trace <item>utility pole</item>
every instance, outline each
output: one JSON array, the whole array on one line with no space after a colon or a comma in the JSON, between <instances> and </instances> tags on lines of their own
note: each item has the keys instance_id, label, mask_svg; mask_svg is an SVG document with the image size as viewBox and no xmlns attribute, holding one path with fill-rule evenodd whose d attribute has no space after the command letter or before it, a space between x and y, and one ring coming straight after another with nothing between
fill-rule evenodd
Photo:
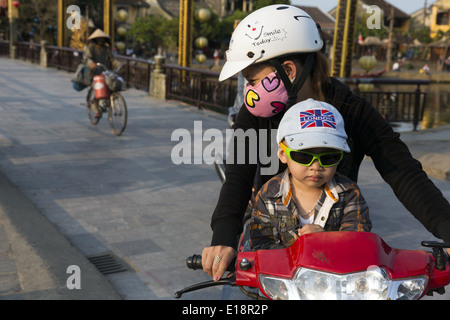
<instances>
[{"instance_id":1,"label":"utility pole","mask_svg":"<svg viewBox=\"0 0 450 320\"><path fill-rule=\"evenodd\" d=\"M425 28L426 24L427 10L427 0L424 0L424 4L423 17L423 25Z\"/></svg>"}]
</instances>

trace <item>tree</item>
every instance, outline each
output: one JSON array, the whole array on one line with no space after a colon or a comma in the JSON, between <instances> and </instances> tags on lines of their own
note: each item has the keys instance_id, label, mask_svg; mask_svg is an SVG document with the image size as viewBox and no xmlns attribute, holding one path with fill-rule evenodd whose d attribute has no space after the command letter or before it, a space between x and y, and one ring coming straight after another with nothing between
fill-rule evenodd
<instances>
[{"instance_id":1,"label":"tree","mask_svg":"<svg viewBox=\"0 0 450 320\"><path fill-rule=\"evenodd\" d=\"M361 34L363 38L365 38L369 36L373 36L378 37L381 39L388 36L389 32L387 28L383 26L379 28L370 29L358 19L357 18L356 25L356 30L355 34L357 35Z\"/></svg>"},{"instance_id":2,"label":"tree","mask_svg":"<svg viewBox=\"0 0 450 320\"><path fill-rule=\"evenodd\" d=\"M31 39L38 41L44 40L46 32L50 30L47 27L56 25L57 16L56 13L55 0L22 0L19 7L19 15L18 28L20 31L22 38L26 40Z\"/></svg>"},{"instance_id":3,"label":"tree","mask_svg":"<svg viewBox=\"0 0 450 320\"><path fill-rule=\"evenodd\" d=\"M249 13L244 13L240 10L236 10L232 15L220 20L217 14L211 11L211 16L209 20L205 22L201 23L195 20L194 21L194 40L198 37L202 36L207 38L211 44L215 42L217 47L217 42L228 41L233 31L235 20L241 20Z\"/></svg>"},{"instance_id":4,"label":"tree","mask_svg":"<svg viewBox=\"0 0 450 320\"><path fill-rule=\"evenodd\" d=\"M416 39L422 43L425 44L431 43L433 40L430 35L430 30L428 27L422 26L423 27L416 28L412 30L411 31L411 37L414 39Z\"/></svg>"},{"instance_id":5,"label":"tree","mask_svg":"<svg viewBox=\"0 0 450 320\"><path fill-rule=\"evenodd\" d=\"M167 19L161 16L155 16L142 17L137 19L135 23L132 24L126 35L127 38L139 46L144 45L150 48L156 49L159 48L163 50L173 50L177 43L179 22L178 19Z\"/></svg>"}]
</instances>

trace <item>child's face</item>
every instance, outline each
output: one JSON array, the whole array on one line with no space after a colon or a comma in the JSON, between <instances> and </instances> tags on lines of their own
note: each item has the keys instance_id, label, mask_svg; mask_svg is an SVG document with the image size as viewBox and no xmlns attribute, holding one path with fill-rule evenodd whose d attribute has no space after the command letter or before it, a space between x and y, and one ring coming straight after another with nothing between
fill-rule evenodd
<instances>
[{"instance_id":1,"label":"child's face","mask_svg":"<svg viewBox=\"0 0 450 320\"><path fill-rule=\"evenodd\" d=\"M322 188L324 184L331 180L335 174L337 168L337 164L329 167L322 167L316 158L310 166L302 165L290 159L283 149L279 145L278 155L282 163L286 163L292 176L294 185L298 187L317 188ZM327 148L312 148L303 150L302 151L318 154L337 151L338 150Z\"/></svg>"}]
</instances>

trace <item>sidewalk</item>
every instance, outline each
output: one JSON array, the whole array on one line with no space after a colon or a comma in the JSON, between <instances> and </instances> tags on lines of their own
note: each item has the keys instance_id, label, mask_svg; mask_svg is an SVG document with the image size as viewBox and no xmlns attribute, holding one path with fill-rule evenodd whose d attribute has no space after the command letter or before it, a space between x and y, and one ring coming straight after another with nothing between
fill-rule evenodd
<instances>
[{"instance_id":1,"label":"sidewalk","mask_svg":"<svg viewBox=\"0 0 450 320\"><path fill-rule=\"evenodd\" d=\"M120 297L101 273L65 238L54 227L20 191L14 186L4 174L0 172L0 299L23 300L65 300L100 299L105 300L120 299ZM82 272L80 278L81 290L67 287L67 282L73 271L67 272L67 268L72 265L78 266ZM69 281L70 286L76 282Z\"/></svg>"},{"instance_id":2,"label":"sidewalk","mask_svg":"<svg viewBox=\"0 0 450 320\"><path fill-rule=\"evenodd\" d=\"M79 105L86 93L76 93L67 86L71 74L50 69L42 69L27 63L0 58L0 101L0 114L8 114L0 120L0 300L62 299L171 299L176 289L208 279L203 273L186 270L184 258L209 244L210 234L209 221L221 185L212 167L207 165L175 166L167 160L174 145L170 135L177 128L192 129L194 121L202 120L204 130L211 128L226 128L226 117L206 112L175 102L161 101L147 96L142 92L129 90L124 93L129 107L129 125L123 137L116 137L110 134L104 118L97 127L90 126L83 106ZM430 176L450 180L450 125L421 132L406 132L401 135ZM129 271L108 275L101 273L86 257L107 251L114 253L125 263ZM214 288L187 295L185 299L220 299L220 288ZM81 271L81 289L70 289L72 274L67 267L76 265ZM374 192L383 191L376 183L369 169L361 178L362 182L368 181ZM406 228L405 218L399 213L399 219ZM422 237L414 233L412 237Z\"/></svg>"},{"instance_id":3,"label":"sidewalk","mask_svg":"<svg viewBox=\"0 0 450 320\"><path fill-rule=\"evenodd\" d=\"M26 62L0 58L0 114L5 116L0 117L0 170L4 175L0 182L5 190L0 193L0 233L2 237L0 269L0 299L140 299L163 300L173 299L174 292L189 284L211 280L204 272L187 270L185 262L188 255L198 254L211 240L210 218L221 184L212 166L204 164L174 165L171 160L171 150L177 142L171 140L171 133L180 128L192 130L194 121L202 121L203 129L213 128L226 129L226 116L201 111L181 103L156 99L142 91L131 89L123 92L129 111L128 126L123 136L112 136L106 116L96 126L90 125L84 104L86 91L76 92L71 85L69 73L51 68L45 69ZM113 273L99 272L89 260L105 257L124 267ZM81 271L81 290L67 288L67 267L77 265ZM181 299L219 299L222 291L218 287L195 292ZM26 207L17 212L15 206Z\"/></svg>"}]
</instances>

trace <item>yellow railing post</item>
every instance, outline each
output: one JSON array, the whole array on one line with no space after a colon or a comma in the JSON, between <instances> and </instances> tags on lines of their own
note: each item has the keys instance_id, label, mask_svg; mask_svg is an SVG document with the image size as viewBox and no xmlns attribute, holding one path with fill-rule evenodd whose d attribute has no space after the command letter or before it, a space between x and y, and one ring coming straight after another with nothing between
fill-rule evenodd
<instances>
[{"instance_id":1,"label":"yellow railing post","mask_svg":"<svg viewBox=\"0 0 450 320\"><path fill-rule=\"evenodd\" d=\"M192 42L192 33L193 11L193 0L180 0L180 4L179 37L178 62L180 66L186 67L190 67L191 65L192 54L191 50Z\"/></svg>"},{"instance_id":2,"label":"yellow railing post","mask_svg":"<svg viewBox=\"0 0 450 320\"><path fill-rule=\"evenodd\" d=\"M104 29L103 31L111 37L111 43L113 46L114 42L114 18L113 14L114 0L104 0Z\"/></svg>"},{"instance_id":3,"label":"yellow railing post","mask_svg":"<svg viewBox=\"0 0 450 320\"><path fill-rule=\"evenodd\" d=\"M333 52L331 66L331 75L341 77L350 77L353 50L353 46L356 22L356 13L358 0L338 0L338 3L336 11L336 20L333 45Z\"/></svg>"}]
</instances>

